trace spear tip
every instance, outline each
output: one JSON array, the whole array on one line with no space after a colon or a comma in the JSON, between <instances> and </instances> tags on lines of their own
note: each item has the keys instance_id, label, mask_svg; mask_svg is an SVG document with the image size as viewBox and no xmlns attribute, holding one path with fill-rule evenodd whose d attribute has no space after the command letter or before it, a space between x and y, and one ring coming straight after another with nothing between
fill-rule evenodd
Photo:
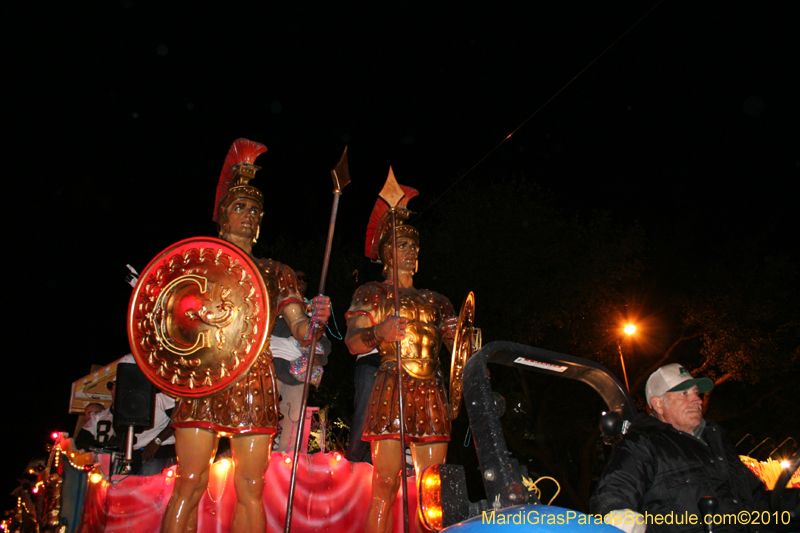
<instances>
[{"instance_id":1,"label":"spear tip","mask_svg":"<svg viewBox=\"0 0 800 533\"><path fill-rule=\"evenodd\" d=\"M342 190L350 181L348 160L347 157L347 146L345 146L342 156L336 165L331 171L334 184L334 192L339 192L340 194Z\"/></svg>"},{"instance_id":2,"label":"spear tip","mask_svg":"<svg viewBox=\"0 0 800 533\"><path fill-rule=\"evenodd\" d=\"M406 195L398 183L394 175L392 167L390 165L388 176L383 188L380 192L379 195L382 199L388 203L391 208L395 208L401 199Z\"/></svg>"}]
</instances>

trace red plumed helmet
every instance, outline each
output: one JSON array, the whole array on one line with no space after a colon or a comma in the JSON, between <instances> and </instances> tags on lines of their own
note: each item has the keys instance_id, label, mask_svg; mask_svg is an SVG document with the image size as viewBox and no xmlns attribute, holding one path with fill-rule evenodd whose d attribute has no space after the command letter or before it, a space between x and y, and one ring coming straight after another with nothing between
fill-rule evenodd
<instances>
[{"instance_id":1,"label":"red plumed helmet","mask_svg":"<svg viewBox=\"0 0 800 533\"><path fill-rule=\"evenodd\" d=\"M224 162L217 189L213 217L214 221L220 223L220 216L227 206L228 202L236 198L249 198L257 202L263 211L263 194L258 189L248 184L260 167L254 165L256 158L261 154L267 151L267 147L260 143L239 137L231 146Z\"/></svg>"}]
</instances>

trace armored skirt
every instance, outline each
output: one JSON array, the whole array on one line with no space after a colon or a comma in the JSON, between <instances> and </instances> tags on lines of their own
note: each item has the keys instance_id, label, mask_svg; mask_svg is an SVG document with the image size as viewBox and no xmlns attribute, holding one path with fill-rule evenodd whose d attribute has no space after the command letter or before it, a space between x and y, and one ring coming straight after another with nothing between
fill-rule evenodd
<instances>
[{"instance_id":1,"label":"armored skirt","mask_svg":"<svg viewBox=\"0 0 800 533\"><path fill-rule=\"evenodd\" d=\"M220 393L202 398L181 398L177 404L172 426L176 428L199 427L222 433L240 434L251 433L274 434L278 423L277 392L271 353L267 349L254 363L249 372L230 388Z\"/></svg>"},{"instance_id":2,"label":"armored skirt","mask_svg":"<svg viewBox=\"0 0 800 533\"><path fill-rule=\"evenodd\" d=\"M414 378L404 371L403 378L406 422L404 430L407 443L414 442L438 442L450 440L451 426L448 401L444 389L443 381L440 371L431 379ZM376 381L370 399L362 437L363 441L400 438L400 421L397 364L393 361L386 361L381 364L376 376Z\"/></svg>"},{"instance_id":3,"label":"armored skirt","mask_svg":"<svg viewBox=\"0 0 800 533\"><path fill-rule=\"evenodd\" d=\"M180 398L173 414L172 426L176 428L204 428L223 434L275 434L278 423L278 406L277 387L271 352L268 346L253 364L250 370L231 387L220 393L200 398ZM269 259L256 259L268 290L273 307L276 311L269 326L268 336L271 332L275 318L287 304L294 302L302 304L302 299L297 288L297 280L291 268Z\"/></svg>"}]
</instances>

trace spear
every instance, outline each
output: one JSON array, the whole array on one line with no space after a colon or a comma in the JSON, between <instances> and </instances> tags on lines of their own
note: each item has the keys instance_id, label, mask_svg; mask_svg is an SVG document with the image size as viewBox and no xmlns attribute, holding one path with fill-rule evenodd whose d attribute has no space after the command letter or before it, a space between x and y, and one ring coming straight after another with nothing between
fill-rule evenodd
<instances>
[{"instance_id":1,"label":"spear","mask_svg":"<svg viewBox=\"0 0 800 533\"><path fill-rule=\"evenodd\" d=\"M295 437L291 476L284 531L289 533L291 529L292 510L301 438L303 433L303 423L310 386L312 371L314 367L316 351L316 333L312 330L307 367L303 390L300 414L301 418ZM334 186L333 194L334 196L326 246L319 286L320 296L324 293L332 246L332 242L338 210L338 205L342 190L350 181L346 146L342 155L336 166L331 170ZM313 316L309 328L316 326Z\"/></svg>"},{"instance_id":2,"label":"spear","mask_svg":"<svg viewBox=\"0 0 800 533\"><path fill-rule=\"evenodd\" d=\"M398 204L405 194L397 182L391 166L387 180L379 195L390 207L392 239L392 251L393 282L395 309L395 315L400 317L399 279L397 253L396 214ZM396 352L398 379L397 383L399 399L400 434L402 461L402 466L401 470L403 495L402 501L403 505L404 533L409 533L409 528L407 484L407 474L405 464L405 447L406 443L405 436L404 393L402 379L401 340L396 340Z\"/></svg>"}]
</instances>

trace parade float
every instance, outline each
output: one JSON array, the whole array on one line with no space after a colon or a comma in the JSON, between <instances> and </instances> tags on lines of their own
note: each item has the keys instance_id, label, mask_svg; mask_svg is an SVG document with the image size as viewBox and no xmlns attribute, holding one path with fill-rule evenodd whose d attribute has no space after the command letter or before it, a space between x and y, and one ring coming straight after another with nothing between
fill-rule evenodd
<instances>
[{"instance_id":1,"label":"parade float","mask_svg":"<svg viewBox=\"0 0 800 533\"><path fill-rule=\"evenodd\" d=\"M22 533L45 532L71 533L130 532L154 532L159 530L163 513L171 495L175 479L175 465L154 476L141 476L113 474L123 454L77 451L67 433L54 433L49 458L45 467L38 473L36 482L27 490L19 488L17 508L2 522L3 530ZM370 495L372 466L367 463L350 463L338 452L299 453L292 532L337 532L362 530ZM232 481L233 462L224 456L212 464L207 488L199 504L198 531L220 533L229 531L236 496ZM270 531L283 530L292 466L291 454L274 453L266 477L268 481L263 499ZM412 476L408 485L410 512L416 513L416 487ZM395 530L402 530L402 503L399 496L395 503ZM313 440L315 436L310 434L310 415L305 433Z\"/></svg>"},{"instance_id":2,"label":"parade float","mask_svg":"<svg viewBox=\"0 0 800 533\"><path fill-rule=\"evenodd\" d=\"M602 419L604 432L615 433L635 414L624 387L602 366L583 359L511 343L493 342L471 357L464 369L465 404L480 463L487 500L469 503L459 465L445 465L408 480L409 513L413 517L420 505L434 529L443 529L495 508L499 515L533 505L540 511L561 513L564 509L543 504L533 484L509 457L486 367L487 363L554 375L587 383L602 397L608 410ZM45 532L156 532L175 483L175 466L153 476L114 475L123 453L80 452L67 432L54 432L47 460L30 464L28 472L36 480L15 490L17 505L0 524L1 530L22 533ZM337 532L362 531L370 495L372 467L369 463L350 463L338 452L325 452L321 429L312 424L314 408L308 408L303 434L304 449L299 454L292 532ZM227 533L236 496L231 481L232 461L222 456L211 467L208 485L199 504L198 532ZM280 531L284 526L292 467L292 455L274 453L266 476L268 480L263 499L270 531ZM800 470L787 477L796 462L770 460L760 461L742 455L742 460L771 490L783 475L786 488L800 488ZM106 389L97 385L115 376L114 362L77 381L72 397L98 401ZM394 531L403 531L401 495L394 502ZM308 454L308 441L322 443L320 451Z\"/></svg>"}]
</instances>

